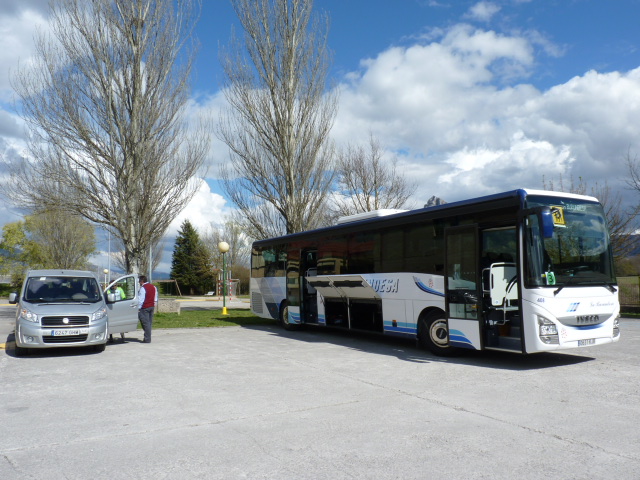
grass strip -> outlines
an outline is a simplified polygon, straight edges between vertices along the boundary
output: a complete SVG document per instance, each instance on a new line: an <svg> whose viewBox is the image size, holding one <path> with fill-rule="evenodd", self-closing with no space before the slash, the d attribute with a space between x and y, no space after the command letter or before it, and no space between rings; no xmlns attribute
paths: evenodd
<svg viewBox="0 0 640 480"><path fill-rule="evenodd" d="M228 315L222 315L222 309L207 309L205 310L190 310L182 311L179 315L175 313L157 313L154 315L153 328L189 328L212 327L236 326L251 325L275 325L276 321L255 316L250 310L244 309L228 309Z"/></svg>

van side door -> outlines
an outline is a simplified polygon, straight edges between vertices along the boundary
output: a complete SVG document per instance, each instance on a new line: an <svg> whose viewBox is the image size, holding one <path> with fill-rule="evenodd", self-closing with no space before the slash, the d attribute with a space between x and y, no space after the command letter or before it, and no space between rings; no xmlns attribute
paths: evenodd
<svg viewBox="0 0 640 480"><path fill-rule="evenodd" d="M138 278L137 274L131 274L119 278L112 282L105 291L105 296L110 293L114 294L116 298L115 303L107 303L108 315L108 334L124 333L136 330L138 321Z"/></svg>

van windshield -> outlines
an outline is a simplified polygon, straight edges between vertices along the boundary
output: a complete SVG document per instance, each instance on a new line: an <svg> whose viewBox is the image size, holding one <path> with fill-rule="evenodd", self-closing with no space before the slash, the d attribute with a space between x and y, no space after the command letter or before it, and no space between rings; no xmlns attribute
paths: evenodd
<svg viewBox="0 0 640 480"><path fill-rule="evenodd" d="M95 278L89 277L59 276L41 276L28 278L25 288L24 297L25 301L34 303L41 302L85 302L94 303L100 301L102 297L99 286Z"/></svg>

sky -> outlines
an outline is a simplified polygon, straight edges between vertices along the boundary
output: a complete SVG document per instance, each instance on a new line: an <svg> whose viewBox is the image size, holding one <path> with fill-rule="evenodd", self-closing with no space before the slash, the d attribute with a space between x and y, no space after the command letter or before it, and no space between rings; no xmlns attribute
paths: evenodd
<svg viewBox="0 0 640 480"><path fill-rule="evenodd" d="M412 204L420 208L433 194L449 202L520 188L542 189L544 182L583 178L590 185L605 183L629 205L640 202L640 194L627 188L625 158L640 156L640 0L505 0L483 1L445 0L314 0L314 12L328 14L330 21L328 40L333 56L329 88L339 89L339 109L331 135L337 147L366 143L371 134L378 138L388 160L397 159L401 171L418 185ZM8 157L23 154L26 134L22 120L16 115L10 83L11 73L20 62L27 62L32 55L35 28L47 29L47 0L3 0L0 4L0 154ZM215 117L224 104L218 48L227 44L236 18L229 0L204 0L196 33L200 46L192 88L191 112L207 111ZM217 181L218 166L228 158L227 148L214 137L208 159L208 172L197 195L167 231L167 253L158 270L169 272L173 238L186 217L202 232L228 214L232 207L222 194ZM0 205L0 226L23 216L12 205ZM96 263L105 262L105 255L97 255ZM103 237L99 248L106 249Z"/></svg>

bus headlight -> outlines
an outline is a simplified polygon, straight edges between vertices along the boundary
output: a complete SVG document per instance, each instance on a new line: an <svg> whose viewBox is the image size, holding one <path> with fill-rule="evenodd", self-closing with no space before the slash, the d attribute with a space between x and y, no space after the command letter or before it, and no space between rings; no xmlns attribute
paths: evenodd
<svg viewBox="0 0 640 480"><path fill-rule="evenodd" d="M555 324L548 319L542 316L538 315L537 317L539 328L539 336L542 342L548 344L559 344L559 338L557 328Z"/></svg>
<svg viewBox="0 0 640 480"><path fill-rule="evenodd" d="M613 337L616 337L620 335L619 322L619 316L618 316L614 319L613 328Z"/></svg>

